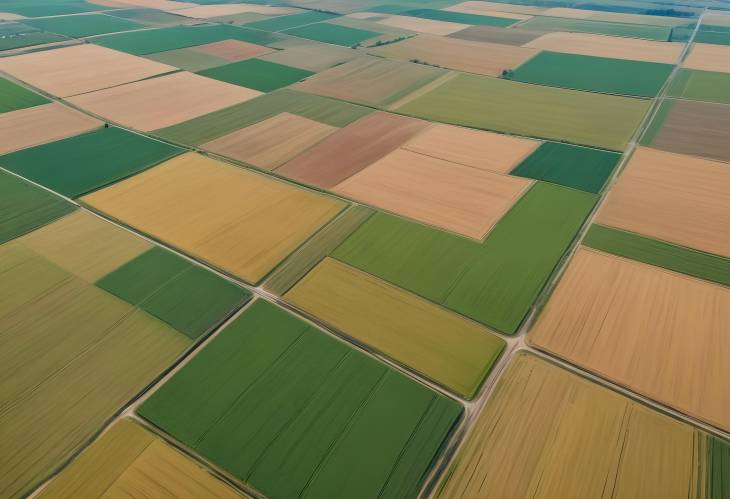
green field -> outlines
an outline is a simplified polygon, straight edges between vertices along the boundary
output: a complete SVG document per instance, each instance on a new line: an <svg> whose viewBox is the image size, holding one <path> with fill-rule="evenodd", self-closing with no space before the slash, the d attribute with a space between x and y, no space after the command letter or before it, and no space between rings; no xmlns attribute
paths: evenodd
<svg viewBox="0 0 730 499"><path fill-rule="evenodd" d="M253 58L201 71L197 74L264 92L269 92L292 84L314 74L314 72Z"/></svg>
<svg viewBox="0 0 730 499"><path fill-rule="evenodd" d="M19 236L73 211L76 207L67 201L25 181L5 172L0 171L0 244Z"/></svg>
<svg viewBox="0 0 730 499"><path fill-rule="evenodd" d="M0 6L1 12L8 12L18 14L27 17L38 17L64 15L103 10L109 8L90 3L83 0L4 0Z"/></svg>
<svg viewBox="0 0 730 499"><path fill-rule="evenodd" d="M69 197L76 197L136 173L182 152L180 148L114 127L103 128L73 137L0 156L0 166Z"/></svg>
<svg viewBox="0 0 730 499"><path fill-rule="evenodd" d="M333 253L333 257L510 335L516 331L539 292L598 198L594 195L545 183L538 183L527 192L498 223L481 243L388 215L378 213L371 218Z"/></svg>
<svg viewBox="0 0 730 499"><path fill-rule="evenodd" d="M81 37L109 33L140 29L145 26L128 20L101 14L89 14L85 15L66 16L26 20L26 23L37 28L50 32L73 37Z"/></svg>
<svg viewBox="0 0 730 499"><path fill-rule="evenodd" d="M606 95L526 84L494 78L460 74L428 93L397 108L398 112L435 121L569 142L620 151L624 148L639 125L650 105L650 101L620 96Z"/></svg>
<svg viewBox="0 0 730 499"><path fill-rule="evenodd" d="M579 55L543 51L520 66L507 79L529 83L589 91L645 97L655 97L673 69L674 65Z"/></svg>
<svg viewBox="0 0 730 499"><path fill-rule="evenodd" d="M122 9L109 11L105 14L152 26L169 26L189 22L189 20L181 16L166 12L152 9L140 8L132 8L128 9Z"/></svg>
<svg viewBox="0 0 730 499"><path fill-rule="evenodd" d="M323 12L310 11L302 13L275 17L245 24L245 26L262 30L271 31L279 31L328 20L339 17L337 15Z"/></svg>
<svg viewBox="0 0 730 499"><path fill-rule="evenodd" d="M421 18L434 20L451 22L465 24L504 27L510 26L518 22L518 20L501 17L496 17L485 15L479 15L441 10L431 9L415 9L402 12L401 15Z"/></svg>
<svg viewBox="0 0 730 499"><path fill-rule="evenodd" d="M526 29L537 30L549 32L578 32L647 39L662 41L668 41L672 27L670 27L596 21L555 17L537 16L520 25Z"/></svg>
<svg viewBox="0 0 730 499"><path fill-rule="evenodd" d="M322 23L311 24L286 30L284 33L299 37L342 46L352 46L361 42L381 35L381 33L322 22Z"/></svg>
<svg viewBox="0 0 730 499"><path fill-rule="evenodd" d="M65 40L66 38L57 34L40 31L33 27L20 23L11 22L0 24L0 51L61 41Z"/></svg>
<svg viewBox="0 0 730 499"><path fill-rule="evenodd" d="M719 45L730 45L730 32L708 31L704 31L700 30L696 35L693 41L696 43L703 43Z"/></svg>
<svg viewBox="0 0 730 499"><path fill-rule="evenodd" d="M197 51L190 47L188 48L176 49L157 53L147 54L143 57L159 62L192 72L195 72L215 67L229 64L231 62L226 59L214 56L203 52Z"/></svg>
<svg viewBox="0 0 730 499"><path fill-rule="evenodd" d="M621 157L618 153L552 142L545 142L540 147L517 166L510 174L514 175L546 181L589 192L596 193L600 191Z"/></svg>
<svg viewBox="0 0 730 499"><path fill-rule="evenodd" d="M462 412L459 404L422 386L398 372L334 339L270 303L259 300L231 324L140 407L140 415L239 479L270 497L415 497L443 441Z"/></svg>
<svg viewBox="0 0 730 499"><path fill-rule="evenodd" d="M279 39L278 35L266 32L227 25L205 25L201 26L180 26L147 30L96 37L90 40L95 44L137 55L141 55L183 48L231 39L264 45L269 44Z"/></svg>
<svg viewBox="0 0 730 499"><path fill-rule="evenodd" d="M370 113L372 109L311 94L283 89L234 106L202 116L186 122L153 132L169 140L190 145L199 145L237 130L284 112L295 114L336 127L342 127Z"/></svg>
<svg viewBox="0 0 730 499"><path fill-rule="evenodd" d="M715 72L687 69L681 69L672 81L668 91L670 96L694 100L726 104L730 104L730 74L721 72Z"/></svg>
<svg viewBox="0 0 730 499"><path fill-rule="evenodd" d="M36 106L50 102L49 100L42 96L16 84L6 79L0 78L0 113L3 113Z"/></svg>
<svg viewBox="0 0 730 499"><path fill-rule="evenodd" d="M592 248L692 276L730 286L730 259L629 232L600 225L592 225L584 239L583 244Z"/></svg>

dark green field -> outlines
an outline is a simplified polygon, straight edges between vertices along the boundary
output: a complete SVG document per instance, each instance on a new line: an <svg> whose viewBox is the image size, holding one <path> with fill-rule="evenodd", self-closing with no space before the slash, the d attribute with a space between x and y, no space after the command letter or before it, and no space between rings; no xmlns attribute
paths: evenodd
<svg viewBox="0 0 730 499"><path fill-rule="evenodd" d="M312 11L299 14L281 16L245 24L245 26L268 31L280 31L308 24L325 21L339 16L329 13Z"/></svg>
<svg viewBox="0 0 730 499"><path fill-rule="evenodd" d="M314 74L314 72L253 58L201 71L197 74L264 92L269 92L292 84Z"/></svg>
<svg viewBox="0 0 730 499"><path fill-rule="evenodd" d="M6 79L0 78L0 113L23 109L47 103L50 102L45 97L26 89Z"/></svg>
<svg viewBox="0 0 730 499"><path fill-rule="evenodd" d="M135 22L115 17L99 14L90 14L88 15L64 16L58 17L27 20L26 23L37 28L50 32L73 37L79 37L132 30L143 28L145 26Z"/></svg>
<svg viewBox="0 0 730 499"><path fill-rule="evenodd" d="M286 30L284 33L299 37L342 46L352 46L364 41L381 35L381 33L322 22L322 23L311 24Z"/></svg>

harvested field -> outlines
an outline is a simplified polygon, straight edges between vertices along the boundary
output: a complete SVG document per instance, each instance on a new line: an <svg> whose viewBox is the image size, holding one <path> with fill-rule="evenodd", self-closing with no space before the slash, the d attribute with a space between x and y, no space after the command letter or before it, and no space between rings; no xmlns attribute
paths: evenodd
<svg viewBox="0 0 730 499"><path fill-rule="evenodd" d="M728 446L707 434L530 354L519 352L508 367L483 411L474 423L474 430L457 454L436 497L443 498L485 497L601 497L607 489L613 491L613 497L656 497L679 499L709 497L723 489L725 465L719 452L708 452L708 448ZM719 470L715 476L710 469Z"/></svg>
<svg viewBox="0 0 730 499"><path fill-rule="evenodd" d="M184 48L155 53L147 54L143 57L188 71L194 72L228 64L230 62L225 59L196 51L191 48Z"/></svg>
<svg viewBox="0 0 730 499"><path fill-rule="evenodd" d="M260 92L207 78L186 71L72 97L67 100L81 108L126 126L145 131L167 127L257 97Z"/></svg>
<svg viewBox="0 0 730 499"><path fill-rule="evenodd" d="M313 146L335 132L337 128L303 117L285 112L202 145L204 149L268 170L276 168L305 150Z"/></svg>
<svg viewBox="0 0 730 499"><path fill-rule="evenodd" d="M724 381L730 373L730 367L724 360L730 353L730 340L724 332L730 318L730 289L659 268L609 255L582 247L573 258L552 297L529 336L530 343L662 403L725 430L730 428L730 399Z"/></svg>
<svg viewBox="0 0 730 499"><path fill-rule="evenodd" d="M500 221L483 242L474 241L389 215L378 213L371 218L333 253L334 257L364 271L454 310L508 334L514 333L596 201L596 196L544 183L536 183Z"/></svg>
<svg viewBox="0 0 730 499"><path fill-rule="evenodd" d="M8 80L0 78L0 114L28 108L45 104L51 101L42 96Z"/></svg>
<svg viewBox="0 0 730 499"><path fill-rule="evenodd" d="M343 208L343 203L328 197L291 186L251 172L192 153L188 153L168 161L152 169L82 198L85 203L178 248L194 257L205 261L249 282L258 282L277 264Z"/></svg>
<svg viewBox="0 0 730 499"><path fill-rule="evenodd" d="M359 57L359 53L348 48L331 45L312 41L308 44L277 51L259 57L259 59L275 63L299 68L315 72L319 72L352 60Z"/></svg>
<svg viewBox="0 0 730 499"><path fill-rule="evenodd" d="M509 79L536 84L606 93L646 97L655 97L672 71L674 65L639 61L625 60L543 51L516 69Z"/></svg>
<svg viewBox="0 0 730 499"><path fill-rule="evenodd" d="M0 114L0 155L17 150L49 142L92 130L103 125L100 121L57 103L47 104Z"/></svg>
<svg viewBox="0 0 730 499"><path fill-rule="evenodd" d="M201 5L189 8L181 9L177 9L173 12L178 15L194 18L205 19L244 13L255 13L274 16L290 14L299 10L294 8L252 4L241 4L226 3L222 4L215 4Z"/></svg>
<svg viewBox="0 0 730 499"><path fill-rule="evenodd" d="M623 149L640 123L649 106L649 101L619 96L606 95L532 85L492 78L460 74L435 89L397 108L398 112L440 122L463 125L471 127L566 141L616 150Z"/></svg>
<svg viewBox="0 0 730 499"><path fill-rule="evenodd" d="M391 153L334 187L335 192L434 226L480 240L486 235L495 224L533 183L529 181L477 169L405 150L400 149Z"/></svg>
<svg viewBox="0 0 730 499"><path fill-rule="evenodd" d="M554 7L547 9L540 14L543 16L556 17L574 19L585 19L591 17L595 11L580 9L569 8L561 7Z"/></svg>
<svg viewBox="0 0 730 499"><path fill-rule="evenodd" d="M201 45L195 47L191 47L191 50L227 60L233 62L247 59L274 52L276 50L264 46L237 40L225 40Z"/></svg>
<svg viewBox="0 0 730 499"><path fill-rule="evenodd" d="M613 171L621 157L619 153L569 145L555 142L545 142L536 151L517 166L511 173L514 175L546 181L589 192L599 193Z"/></svg>
<svg viewBox="0 0 730 499"><path fill-rule="evenodd" d="M447 37L480 42L518 46L522 46L546 33L544 31L528 30L518 27L506 29L488 26L472 26L462 30L452 33Z"/></svg>
<svg viewBox="0 0 730 499"><path fill-rule="evenodd" d="M588 33L599 35L608 35L616 37L626 37L630 39L638 39L653 40L659 42L665 42L670 39L671 27L633 24L627 24L589 20L536 16L522 24L526 29L552 32Z"/></svg>
<svg viewBox="0 0 730 499"><path fill-rule="evenodd" d="M506 69L510 69L518 66L537 54L538 50L506 45L477 42L427 35L420 35L399 42L368 49L368 53L390 59L395 59L407 61L418 60L423 62L461 71L479 74L498 76Z"/></svg>
<svg viewBox="0 0 730 499"><path fill-rule="evenodd" d="M136 9L134 8L119 10L107 11L107 15L127 19L150 26L176 26L182 24L191 24L196 22L195 20L186 18L170 13L162 11L143 8Z"/></svg>
<svg viewBox="0 0 730 499"><path fill-rule="evenodd" d="M165 0L119 0L124 4L153 9L166 10L175 11L173 10L196 7L197 5L193 3L179 1Z"/></svg>
<svg viewBox="0 0 730 499"><path fill-rule="evenodd" d="M70 197L76 197L136 173L182 152L180 148L117 128L103 128L73 137L0 156L0 166L63 195Z"/></svg>
<svg viewBox="0 0 730 499"><path fill-rule="evenodd" d="M589 18L589 20L621 23L675 27L688 25L694 21L694 18L680 17L675 17L656 15L647 15L627 13L617 12L600 12L594 11Z"/></svg>
<svg viewBox="0 0 730 499"><path fill-rule="evenodd" d="M195 145L201 144L285 112L302 116L335 127L343 127L372 112L372 109L311 94L282 89L269 94L262 95L255 99L219 110L183 123L154 132L167 139L186 144Z"/></svg>
<svg viewBox="0 0 730 499"><path fill-rule="evenodd" d="M252 28L269 31L280 31L304 25L325 21L338 17L333 14L322 12L310 11L297 14L276 17L250 23L245 26Z"/></svg>
<svg viewBox="0 0 730 499"><path fill-rule="evenodd" d="M177 26L166 28L153 29L96 37L92 39L93 43L117 50L137 55L141 55L201 45L226 40L238 40L261 45L268 45L282 38L277 35L257 30L253 30L235 26L215 24L207 24L198 26Z"/></svg>
<svg viewBox="0 0 730 499"><path fill-rule="evenodd" d="M258 59L253 58L205 70L198 72L203 76L253 89L262 92L269 92L284 87L311 76L313 72L297 68L274 63Z"/></svg>
<svg viewBox="0 0 730 499"><path fill-rule="evenodd" d="M415 497L441 447L463 410L458 403L432 391L394 370L334 339L272 304L259 300L219 335L140 407L139 414L238 479L270 497L325 497L363 495L370 498L380 493L393 497ZM220 388L211 392L211 381ZM346 471L358 469L357 476ZM281 479L285 469L287 480Z"/></svg>
<svg viewBox="0 0 730 499"><path fill-rule="evenodd" d="M58 196L5 172L0 171L0 243L3 243L37 228L74 210L75 206Z"/></svg>
<svg viewBox="0 0 730 499"><path fill-rule="evenodd" d="M693 100L726 104L730 104L730 73L716 72L686 69L681 69L679 73L674 78L668 91L670 96Z"/></svg>
<svg viewBox="0 0 730 499"><path fill-rule="evenodd" d="M730 199L727 195L730 185L730 169L723 163L640 147L633 155L627 167L610 193L596 220L597 223L653 237L658 239L720 255L730 258Z"/></svg>
<svg viewBox="0 0 730 499"><path fill-rule="evenodd" d="M470 398L474 396L504 348L504 341L484 328L378 279L331 258L327 258L310 272L285 295L285 299L299 308L323 320L344 333L437 382L463 397ZM397 336L391 333L398 330Z"/></svg>
<svg viewBox="0 0 730 499"><path fill-rule="evenodd" d="M372 57L363 57L332 68L294 86L294 89L377 107L382 107L397 101L444 74L445 70L422 65L393 61Z"/></svg>
<svg viewBox="0 0 730 499"><path fill-rule="evenodd" d="M347 47L353 46L370 39L380 36L382 34L372 31L352 28L324 22L320 23L310 24L285 30L283 33L299 37Z"/></svg>
<svg viewBox="0 0 730 499"><path fill-rule="evenodd" d="M392 15L377 22L380 24L416 32L444 36L468 28L468 24L450 22L398 15Z"/></svg>
<svg viewBox="0 0 730 499"><path fill-rule="evenodd" d="M74 497L133 496L143 493L149 497L214 497L222 499L231 499L247 497L211 475L209 471L130 419L125 418L116 423L98 439L44 488L36 497L43 498Z"/></svg>
<svg viewBox="0 0 730 499"><path fill-rule="evenodd" d="M298 157L276 169L277 173L307 184L329 189L361 171L371 164L387 155L427 128L428 123L401 116L380 112L375 112L336 132Z"/></svg>
<svg viewBox="0 0 730 499"><path fill-rule="evenodd" d="M501 173L507 173L518 163L527 157L540 146L540 141L531 140L500 134L447 125L433 124L401 147L406 150L483 170Z"/></svg>
<svg viewBox="0 0 730 499"><path fill-rule="evenodd" d="M684 43L676 42L662 42L593 34L575 33L548 33L526 44L524 46L538 49L592 56L672 64L676 63L684 47Z"/></svg>
<svg viewBox="0 0 730 499"><path fill-rule="evenodd" d="M491 12L498 12L517 13L533 15L540 14L546 10L545 8L536 6L524 5L484 1L476 1L470 0L447 7L444 10L455 12L460 12L479 15Z"/></svg>
<svg viewBox="0 0 730 499"><path fill-rule="evenodd" d="M426 19L466 24L467 25L485 25L502 27L506 27L516 23L518 19L505 17L503 14L497 17L481 14L477 15L460 12L455 12L446 10L430 9L416 9L403 12L403 15Z"/></svg>
<svg viewBox="0 0 730 499"><path fill-rule="evenodd" d="M26 20L25 23L29 25L45 31L73 37L81 37L109 33L140 29L145 26L132 21L120 18L99 14L86 14L80 15L53 17Z"/></svg>
<svg viewBox="0 0 730 499"><path fill-rule="evenodd" d="M455 12L465 14L469 14L493 17L498 17L517 20L526 20L531 18L531 15L513 12L507 12L498 10L482 9L476 8L470 9L467 5L465 8L464 4L469 2L465 2L463 3L448 7L440 10L451 12Z"/></svg>
<svg viewBox="0 0 730 499"><path fill-rule="evenodd" d="M668 243L633 233L600 225L593 224L582 241L584 245L597 250L670 270L676 272L725 285L730 287L730 259L721 257L689 248Z"/></svg>
<svg viewBox="0 0 730 499"><path fill-rule="evenodd" d="M689 54L682 64L684 68L719 72L730 73L730 46L699 43L694 43L691 48Z"/></svg>
<svg viewBox="0 0 730 499"><path fill-rule="evenodd" d="M691 155L724 161L730 161L730 106L726 105L682 100L665 100L660 111L665 114L656 116L651 129L647 133L646 139L642 138L642 142L655 148L682 154Z"/></svg>
<svg viewBox="0 0 730 499"><path fill-rule="evenodd" d="M9 57L0 59L0 69L19 79L56 96L65 97L101 89L146 78L175 70L174 67L89 44L73 46Z"/></svg>

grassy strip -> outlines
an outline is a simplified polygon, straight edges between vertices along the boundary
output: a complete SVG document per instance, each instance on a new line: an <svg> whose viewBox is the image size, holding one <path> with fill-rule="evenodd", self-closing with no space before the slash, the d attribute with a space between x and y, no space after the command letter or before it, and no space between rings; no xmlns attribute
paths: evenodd
<svg viewBox="0 0 730 499"><path fill-rule="evenodd" d="M654 115L650 124L645 130L639 141L641 145L650 145L654 140L672 111L675 101L671 99L664 99L661 103L659 108Z"/></svg>

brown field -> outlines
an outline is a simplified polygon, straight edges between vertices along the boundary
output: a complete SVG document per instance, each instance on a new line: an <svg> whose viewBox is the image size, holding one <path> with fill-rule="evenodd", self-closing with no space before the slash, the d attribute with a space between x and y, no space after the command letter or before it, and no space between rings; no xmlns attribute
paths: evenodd
<svg viewBox="0 0 730 499"><path fill-rule="evenodd" d="M188 152L151 169L82 198L83 202L117 219L249 282L256 283L345 206L341 201L287 184L253 172Z"/></svg>
<svg viewBox="0 0 730 499"><path fill-rule="evenodd" d="M641 147L636 150L626 169L608 195L607 199L598 216L596 222L712 253L730 258L730 167L722 163Z"/></svg>
<svg viewBox="0 0 730 499"><path fill-rule="evenodd" d="M610 379L644 395L725 430L730 430L730 393L727 389L727 380L730 375L730 337L727 333L730 322L730 289L659 268L580 247L528 338L532 344Z"/></svg>
<svg viewBox="0 0 730 499"><path fill-rule="evenodd" d="M325 71L296 84L290 88L376 107L382 107L398 100L446 73L445 70L423 65L387 60L370 56L364 56Z"/></svg>
<svg viewBox="0 0 730 499"><path fill-rule="evenodd" d="M362 170L371 164L395 150L404 143L424 130L429 126L427 122L381 112L375 112L336 132L298 157L278 168L277 173L305 183L329 189Z"/></svg>
<svg viewBox="0 0 730 499"><path fill-rule="evenodd" d="M730 161L730 105L709 103L695 101L675 100L669 116L664 122L662 127L652 141L651 146L664 150L725 161Z"/></svg>
<svg viewBox="0 0 730 499"><path fill-rule="evenodd" d="M277 7L265 5L245 4L213 4L209 5L202 5L175 11L175 14L193 18L200 18L204 19L222 16L226 16L244 13L255 13L275 16L296 13L299 9L288 7Z"/></svg>
<svg viewBox="0 0 730 499"><path fill-rule="evenodd" d="M449 38L454 38L473 41L518 46L522 46L546 33L543 31L530 30L519 27L507 29L488 26L472 26L464 30L449 35Z"/></svg>
<svg viewBox="0 0 730 499"><path fill-rule="evenodd" d="M229 134L202 145L204 149L268 170L274 169L303 151L317 143L337 130L337 128L303 117L284 112L258 123Z"/></svg>
<svg viewBox="0 0 730 499"><path fill-rule="evenodd" d="M283 47L285 49L272 52L257 58L267 61L299 68L315 72L323 71L337 65L353 60L361 55L358 51L349 48L313 41L304 41L300 39L297 46Z"/></svg>
<svg viewBox="0 0 730 499"><path fill-rule="evenodd" d="M58 103L47 104L0 114L0 154L50 142L82 133L100 127L102 122Z"/></svg>
<svg viewBox="0 0 730 499"><path fill-rule="evenodd" d="M503 12L529 14L540 14L547 9L541 7L490 2L486 1L467 1L442 9L449 11L480 15L494 15L490 12Z"/></svg>
<svg viewBox="0 0 730 499"><path fill-rule="evenodd" d="M504 69L515 68L538 53L539 50L500 44L486 43L429 35L420 35L400 42L379 47L368 49L369 53L388 58L408 61L415 59L443 67L472 73L495 76L500 75Z"/></svg>
<svg viewBox="0 0 730 499"><path fill-rule="evenodd" d="M392 15L382 20L376 21L380 24L399 28L416 32L444 36L469 27L469 25L465 24L443 21L396 15Z"/></svg>
<svg viewBox="0 0 730 499"><path fill-rule="evenodd" d="M691 48L689 54L683 63L683 67L687 68L700 70L730 73L730 46L699 43L695 43Z"/></svg>
<svg viewBox="0 0 730 499"><path fill-rule="evenodd" d="M273 52L276 50L267 47L237 40L225 40L192 47L191 50L211 55L225 59L229 61L237 61L246 59Z"/></svg>
<svg viewBox="0 0 730 499"><path fill-rule="evenodd" d="M56 96L65 97L101 89L134 81L176 70L171 66L91 44L83 44L74 46L4 58L0 58L0 69L25 82Z"/></svg>
<svg viewBox="0 0 730 499"><path fill-rule="evenodd" d="M534 151L541 143L540 141L521 138L495 133L439 124L434 124L425 131L409 141L401 148L425 155L476 168L501 173L508 173L522 160Z"/></svg>
<svg viewBox="0 0 730 499"><path fill-rule="evenodd" d="M497 174L399 149L336 186L333 190L338 193L428 224L481 240L493 226L532 184L529 180Z"/></svg>
<svg viewBox="0 0 730 499"><path fill-rule="evenodd" d="M260 92L187 72L179 72L174 74L128 84L69 98L70 102L84 109L126 126L145 131L150 131L176 124L253 98L262 94Z"/></svg>
<svg viewBox="0 0 730 499"><path fill-rule="evenodd" d="M518 353L508 366L484 409L474 422L473 430L456 456L437 497L443 499L488 498L615 498L694 499L705 496L695 493L705 479L706 458L702 453L705 435L689 425L652 410L628 398L530 354Z"/></svg>
<svg viewBox="0 0 730 499"><path fill-rule="evenodd" d="M528 47L559 52L593 56L675 64L681 54L684 44L680 42L664 42L630 38L581 33L568 33L559 32L546 34L524 45Z"/></svg>

